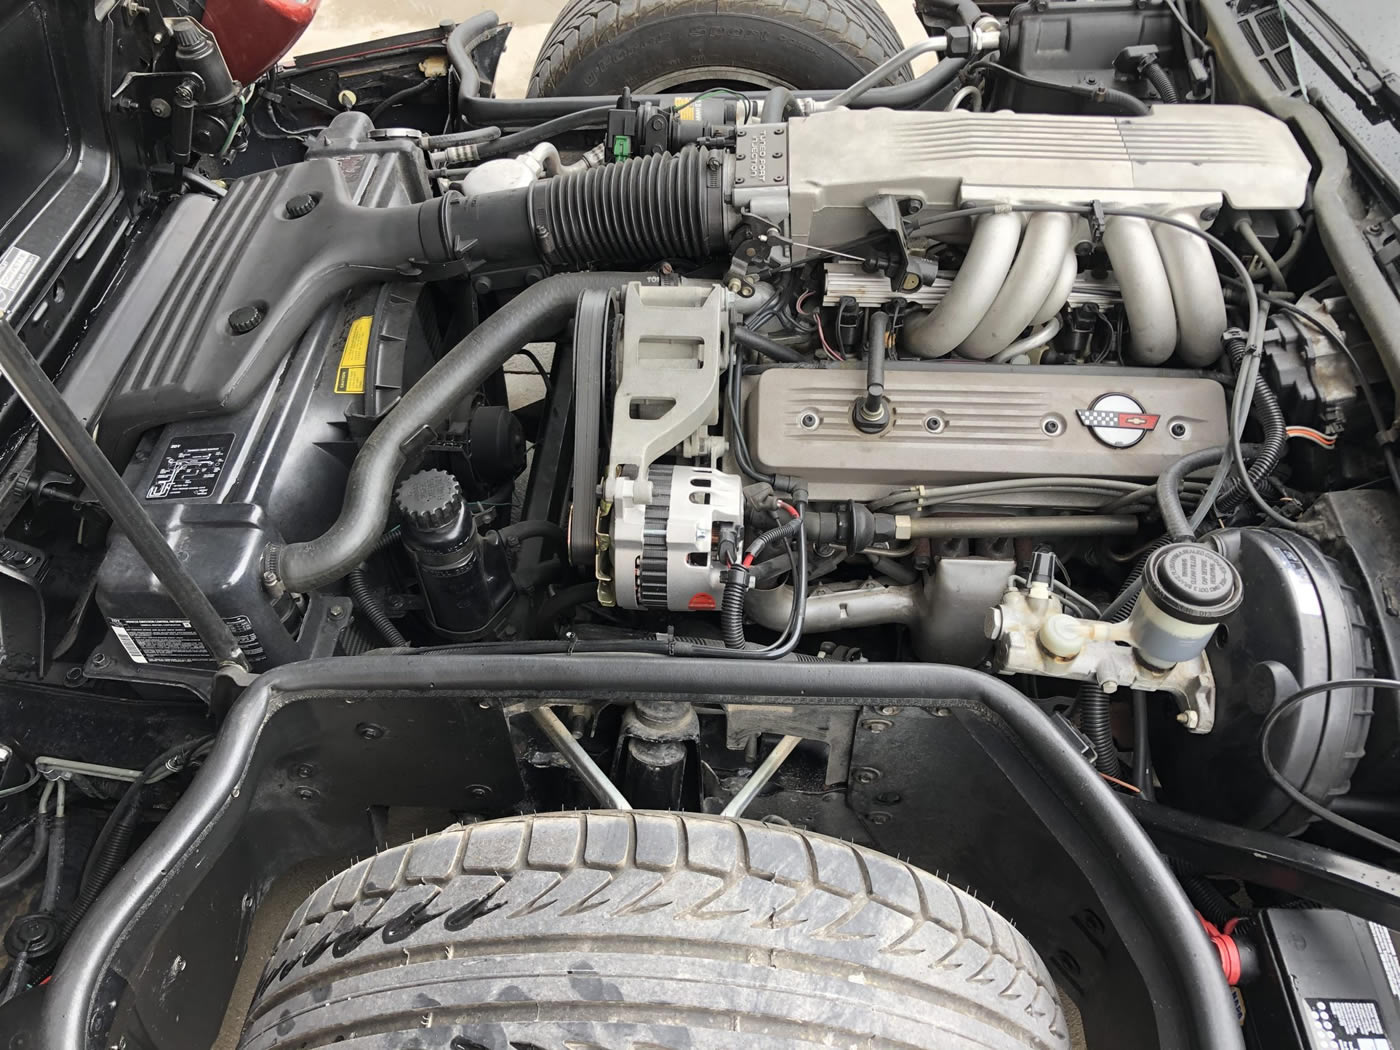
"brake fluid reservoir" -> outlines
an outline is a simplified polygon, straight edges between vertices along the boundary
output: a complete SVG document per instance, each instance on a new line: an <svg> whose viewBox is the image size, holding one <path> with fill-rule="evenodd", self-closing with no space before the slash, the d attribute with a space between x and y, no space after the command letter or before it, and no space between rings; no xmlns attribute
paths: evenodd
<svg viewBox="0 0 1400 1050"><path fill-rule="evenodd" d="M1143 572L1144 586L1130 618L1130 638L1138 659L1147 666L1166 669L1201 654L1220 621L1239 607L1244 587L1239 572L1229 560L1209 548L1193 543L1174 543L1158 549L1149 558Z"/></svg>

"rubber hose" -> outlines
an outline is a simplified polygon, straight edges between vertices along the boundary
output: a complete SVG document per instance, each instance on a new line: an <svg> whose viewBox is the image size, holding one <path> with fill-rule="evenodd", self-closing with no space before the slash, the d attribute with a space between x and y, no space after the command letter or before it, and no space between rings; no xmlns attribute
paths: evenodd
<svg viewBox="0 0 1400 1050"><path fill-rule="evenodd" d="M761 109L761 121L766 124L780 124L784 122L789 113L795 106L795 101L790 91L784 87L780 85L772 87L765 97Z"/></svg>
<svg viewBox="0 0 1400 1050"><path fill-rule="evenodd" d="M1286 421L1276 394L1261 374L1255 385L1253 396L1253 414L1262 429L1262 439L1258 446L1255 458L1248 468L1249 478L1257 488L1277 468L1287 445ZM1248 497L1246 486L1238 476L1234 476L1223 487L1216 500L1216 506L1227 515L1243 504ZM1246 352L1246 341L1240 337L1232 336L1226 340L1225 346L1238 373Z"/></svg>
<svg viewBox="0 0 1400 1050"><path fill-rule="evenodd" d="M428 136L423 141L424 147L430 150L440 150L463 145L477 144L501 137L502 133L498 126L486 126L459 132Z"/></svg>
<svg viewBox="0 0 1400 1050"><path fill-rule="evenodd" d="M774 361L793 364L804 363L808 360L799 352L745 326L735 326L733 330L733 343L756 352Z"/></svg>
<svg viewBox="0 0 1400 1050"><path fill-rule="evenodd" d="M751 574L744 567L736 565L724 572L724 585L721 608L721 626L725 647L731 649L746 649L746 642L744 628L744 607Z"/></svg>
<svg viewBox="0 0 1400 1050"><path fill-rule="evenodd" d="M19 885L31 875L39 866L46 854L49 841L50 822L47 815L43 815L34 824L33 843L29 854L12 869L0 877L0 894L6 893Z"/></svg>
<svg viewBox="0 0 1400 1050"><path fill-rule="evenodd" d="M1150 743L1147 720L1147 709L1148 693L1143 690L1133 690L1131 698L1134 724L1133 774L1133 783L1138 787L1141 797L1149 801L1155 799L1155 790L1152 781Z"/></svg>
<svg viewBox="0 0 1400 1050"><path fill-rule="evenodd" d="M466 114L467 100L476 95L480 87L480 78L466 45L498 25L498 16L493 12L487 11L472 17L455 26L446 39L445 44L448 58L458 78L458 115Z"/></svg>
<svg viewBox="0 0 1400 1050"><path fill-rule="evenodd" d="M543 255L554 265L580 268L604 262L647 262L660 258L706 258L725 250L725 212L721 184L723 152L689 146L677 154L657 153L575 174L565 179L549 179L531 185L530 211L548 235Z"/></svg>
<svg viewBox="0 0 1400 1050"><path fill-rule="evenodd" d="M1224 447L1215 447L1196 451L1180 458L1159 477L1156 488L1158 505L1168 537L1175 541L1189 541L1195 538L1189 519L1182 506L1180 495L1180 486L1185 477L1197 470L1219 463L1222 458L1228 454Z"/></svg>
<svg viewBox="0 0 1400 1050"><path fill-rule="evenodd" d="M406 638L399 630L375 591L370 586L363 567L357 567L346 576L351 598L355 604L355 611L377 631L382 639L392 647L405 647L409 644Z"/></svg>
<svg viewBox="0 0 1400 1050"><path fill-rule="evenodd" d="M1166 70L1156 62L1149 62L1142 70L1142 75L1155 90L1163 102L1170 104L1180 103L1180 97Z"/></svg>
<svg viewBox="0 0 1400 1050"><path fill-rule="evenodd" d="M497 138L492 138L474 147L467 147L469 159L480 161L516 154L558 135L583 128L590 124L605 123L607 115L613 107L603 106L590 108L556 118L539 125Z"/></svg>
<svg viewBox="0 0 1400 1050"><path fill-rule="evenodd" d="M981 9L973 0L923 0L922 9L927 12L931 11L936 15L940 13L946 13L947 17L954 18L963 24L970 26L983 16Z"/></svg>
<svg viewBox="0 0 1400 1050"><path fill-rule="evenodd" d="M889 578L899 585L908 586L917 582L918 578L917 571L899 560L875 554L868 555L871 564L875 571Z"/></svg>
<svg viewBox="0 0 1400 1050"><path fill-rule="evenodd" d="M19 842L24 839L38 819L36 814L30 814L21 821L0 844L0 860L9 854Z"/></svg>
<svg viewBox="0 0 1400 1050"><path fill-rule="evenodd" d="M1108 694L1096 685L1086 683L1080 686L1077 696L1077 706L1081 731L1088 737L1094 748L1094 764L1099 771L1113 777L1120 777L1122 772L1120 761L1113 738Z"/></svg>
<svg viewBox="0 0 1400 1050"><path fill-rule="evenodd" d="M530 539L541 539L562 551L566 549L566 538L564 530L553 522L542 519L533 519L513 523L496 530L501 540L508 544L518 543Z"/></svg>
<svg viewBox="0 0 1400 1050"><path fill-rule="evenodd" d="M589 582L575 585L558 591L541 603L532 621L531 634L535 636L542 635L563 614L579 606L597 600L597 582Z"/></svg>
<svg viewBox="0 0 1400 1050"><path fill-rule="evenodd" d="M368 114L371 121L377 121L380 116L389 109L430 89L435 81L431 79L425 79L418 83L394 93L382 100L371 109Z"/></svg>
<svg viewBox="0 0 1400 1050"><path fill-rule="evenodd" d="M39 900L38 911L52 913L56 905L66 850L66 836L67 818L66 814L54 814L47 852L47 861L45 877Z"/></svg>
<svg viewBox="0 0 1400 1050"><path fill-rule="evenodd" d="M615 290L634 280L656 282L653 274L605 273L556 274L530 286L481 323L448 352L400 400L365 441L352 466L340 515L327 531L317 538L270 551L269 561L286 586L293 591L310 591L339 579L364 561L384 533L395 483L408 461L407 449L425 430L444 422L466 395L478 388L523 345L555 334L574 311L579 295L588 290Z"/></svg>
<svg viewBox="0 0 1400 1050"><path fill-rule="evenodd" d="M1152 554L1162 547L1177 541L1169 534L1161 537L1148 546L1136 561L1133 568L1125 578L1117 596L1104 610L1102 620L1111 623L1117 623L1126 620L1131 613L1142 584L1142 577L1148 560Z"/></svg>

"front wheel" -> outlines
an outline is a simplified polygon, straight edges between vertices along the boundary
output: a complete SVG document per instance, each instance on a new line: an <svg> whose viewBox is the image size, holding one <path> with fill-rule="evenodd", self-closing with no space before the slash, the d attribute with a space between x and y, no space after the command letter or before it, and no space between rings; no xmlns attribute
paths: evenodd
<svg viewBox="0 0 1400 1050"><path fill-rule="evenodd" d="M901 50L900 36L880 6L870 0L732 0L701 4L691 0L639 0L633 4L614 0L570 0L554 22L537 57L529 88L529 96L610 95L629 87L638 94L690 91L719 86L739 89L844 87ZM891 79L905 80L907 69Z"/></svg>
<svg viewBox="0 0 1400 1050"><path fill-rule="evenodd" d="M682 1050L861 1050L875 1045L921 1050L1061 1050L1070 1044L1054 983L1034 950L1007 920L970 896L927 873L873 851L816 834L694 813L542 813L448 830L364 860L318 889L294 914L259 986L241 1045L244 1050L423 1050L562 1050L569 1047Z"/></svg>

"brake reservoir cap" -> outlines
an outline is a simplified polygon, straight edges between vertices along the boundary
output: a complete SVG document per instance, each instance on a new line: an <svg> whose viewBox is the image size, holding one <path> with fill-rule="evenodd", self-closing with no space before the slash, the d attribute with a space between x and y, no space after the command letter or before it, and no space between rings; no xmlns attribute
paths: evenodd
<svg viewBox="0 0 1400 1050"><path fill-rule="evenodd" d="M1220 622L1239 608L1243 598L1243 580L1232 562L1210 548L1190 542L1170 544L1151 554L1144 569L1144 588L1131 616L1131 639L1138 658L1151 667L1166 668L1199 655Z"/></svg>

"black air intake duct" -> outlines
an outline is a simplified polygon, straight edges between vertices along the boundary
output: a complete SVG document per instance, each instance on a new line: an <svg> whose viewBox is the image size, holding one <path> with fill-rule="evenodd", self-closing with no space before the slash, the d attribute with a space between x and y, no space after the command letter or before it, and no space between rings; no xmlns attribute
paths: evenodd
<svg viewBox="0 0 1400 1050"><path fill-rule="evenodd" d="M654 154L538 183L533 187L532 206L537 234L548 231L541 239L542 254L552 265L574 267L603 263L646 262L669 258L704 258L724 249L723 153L702 148L686 148L678 154Z"/></svg>
<svg viewBox="0 0 1400 1050"><path fill-rule="evenodd" d="M527 264L544 262L555 268L575 269L609 264L650 263L671 258L702 259L725 251L726 215L723 188L725 173L724 152L689 146L677 154L653 154L580 172L563 173L525 187L450 200L447 219L452 239L469 258L495 263Z"/></svg>

